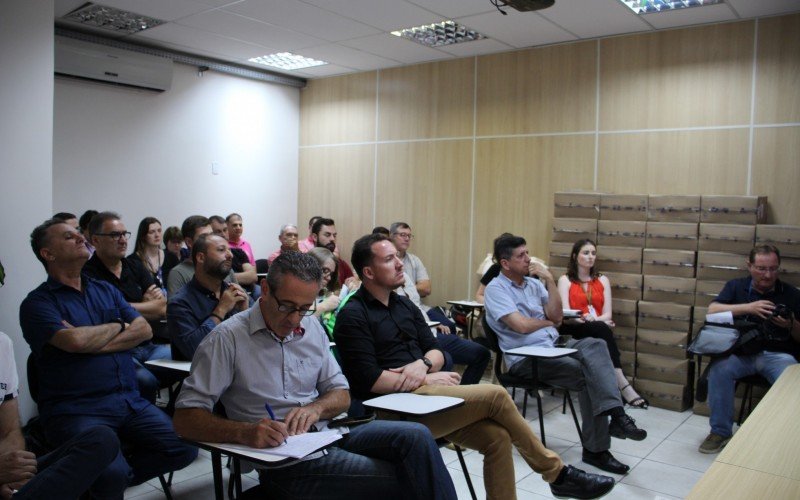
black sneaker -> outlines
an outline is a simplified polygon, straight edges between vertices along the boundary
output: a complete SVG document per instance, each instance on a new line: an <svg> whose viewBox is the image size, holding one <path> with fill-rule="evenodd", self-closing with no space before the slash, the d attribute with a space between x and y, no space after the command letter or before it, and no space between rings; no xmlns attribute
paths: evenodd
<svg viewBox="0 0 800 500"><path fill-rule="evenodd" d="M597 474L587 473L570 465L565 465L560 484L551 483L550 488L553 495L557 498L591 499L598 498L603 496L613 489L615 482L613 478Z"/></svg>
<svg viewBox="0 0 800 500"><path fill-rule="evenodd" d="M614 437L621 439L625 439L628 438L633 440L640 441L647 437L647 431L640 429L635 425L635 420L626 414L614 417L611 417L611 421L609 425L609 434Z"/></svg>

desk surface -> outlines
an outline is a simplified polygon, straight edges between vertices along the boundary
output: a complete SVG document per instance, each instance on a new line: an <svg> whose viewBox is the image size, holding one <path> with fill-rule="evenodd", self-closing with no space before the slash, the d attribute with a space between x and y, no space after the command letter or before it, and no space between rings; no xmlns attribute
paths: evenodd
<svg viewBox="0 0 800 500"><path fill-rule="evenodd" d="M191 362L189 361L179 361L168 359L158 359L156 360L150 360L145 362L146 365L155 366L161 367L183 372L188 373L190 372Z"/></svg>
<svg viewBox="0 0 800 500"><path fill-rule="evenodd" d="M461 406L465 403L462 398L443 396L421 395L409 393L395 393L374 398L363 402L364 406L385 411L404 415L419 416L433 414Z"/></svg>
<svg viewBox="0 0 800 500"><path fill-rule="evenodd" d="M800 435L797 431L798 412L800 408L800 393L797 389L800 384L800 365L793 365L786 369L701 479L692 490L688 498L703 499L725 497L718 492L728 492L726 500L734 498L800 498Z"/></svg>
<svg viewBox="0 0 800 500"><path fill-rule="evenodd" d="M525 346L516 348L503 352L506 354L540 358L557 358L567 356L578 351L575 349L567 348L532 346Z"/></svg>
<svg viewBox="0 0 800 500"><path fill-rule="evenodd" d="M451 301L447 301L448 304L454 305L458 305L473 308L483 308L485 305L476 301L456 300Z"/></svg>

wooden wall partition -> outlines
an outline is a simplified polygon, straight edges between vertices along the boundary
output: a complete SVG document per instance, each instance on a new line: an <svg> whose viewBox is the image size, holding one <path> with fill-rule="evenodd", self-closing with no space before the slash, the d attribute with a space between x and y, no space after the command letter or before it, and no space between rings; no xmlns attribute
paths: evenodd
<svg viewBox="0 0 800 500"><path fill-rule="evenodd" d="M311 81L301 94L299 215L301 223L313 214L335 217L345 259L355 238L377 226L403 219L411 224L415 238L411 249L423 259L433 278L433 294L428 304L442 304L447 299L472 297L477 284L475 270L500 232L509 231L526 236L532 254L546 256L551 231L553 191L574 190L655 194L755 194L769 196L769 223L800 224L800 94L797 90L800 73L800 14L764 19L618 37L389 69Z"/></svg>

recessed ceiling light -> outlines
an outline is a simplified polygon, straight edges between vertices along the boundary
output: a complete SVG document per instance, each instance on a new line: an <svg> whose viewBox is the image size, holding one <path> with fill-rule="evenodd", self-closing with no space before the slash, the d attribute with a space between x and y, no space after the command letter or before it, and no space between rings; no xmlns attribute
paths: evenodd
<svg viewBox="0 0 800 500"><path fill-rule="evenodd" d="M673 1L665 0L619 0L624 4L638 14L647 14L661 12L686 8L704 6L722 3L724 0L677 0Z"/></svg>
<svg viewBox="0 0 800 500"><path fill-rule="evenodd" d="M62 17L62 19L75 22L93 27L131 34L139 32L165 23L165 21L150 17L114 8L92 3L88 3L77 9Z"/></svg>
<svg viewBox="0 0 800 500"><path fill-rule="evenodd" d="M476 31L470 29L453 21L448 20L443 22L391 31L392 35L408 39L426 46L435 47L483 39L488 37Z"/></svg>
<svg viewBox="0 0 800 500"><path fill-rule="evenodd" d="M328 64L327 62L305 57L287 52L273 54L250 58L248 61L281 69L292 70L300 69Z"/></svg>

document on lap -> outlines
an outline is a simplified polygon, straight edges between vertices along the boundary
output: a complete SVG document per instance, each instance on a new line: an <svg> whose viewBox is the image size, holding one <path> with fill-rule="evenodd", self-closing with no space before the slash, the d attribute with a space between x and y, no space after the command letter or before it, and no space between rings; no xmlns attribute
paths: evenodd
<svg viewBox="0 0 800 500"><path fill-rule="evenodd" d="M312 432L288 437L286 443L274 448L259 449L237 444L225 443L203 443L212 447L233 452L265 462L274 462L289 458L302 458L329 445L342 438L342 434L337 431L322 431L320 432Z"/></svg>

